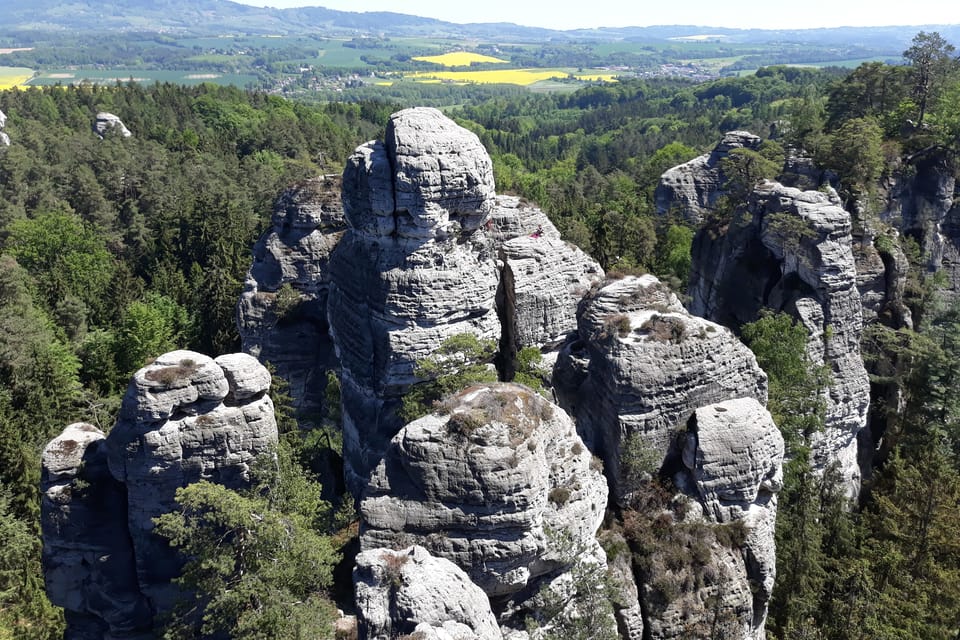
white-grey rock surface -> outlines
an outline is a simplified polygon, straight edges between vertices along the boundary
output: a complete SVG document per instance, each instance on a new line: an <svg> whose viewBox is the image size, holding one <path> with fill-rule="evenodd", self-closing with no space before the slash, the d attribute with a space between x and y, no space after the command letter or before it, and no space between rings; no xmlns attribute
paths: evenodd
<svg viewBox="0 0 960 640"><path fill-rule="evenodd" d="M4 132L0 131L0 146L6 147L11 145L11 140L9 137L9 135Z"/></svg>
<svg viewBox="0 0 960 640"><path fill-rule="evenodd" d="M606 483L576 432L573 422L562 410L522 385L499 383L468 388L446 401L446 412L432 414L410 423L397 434L371 478L360 506L363 517L361 548L394 547L403 542L418 544L460 566L489 596L502 599L532 588L540 578L552 576L572 564L576 556L602 553L593 537L603 518L607 495Z"/></svg>
<svg viewBox="0 0 960 640"><path fill-rule="evenodd" d="M107 112L98 112L93 127L94 133L102 139L109 132L115 129L124 137L131 137L132 134L119 117L114 114Z"/></svg>
<svg viewBox="0 0 960 640"><path fill-rule="evenodd" d="M4 128L7 120L7 117L5 113L1 110L0 111L0 129Z"/></svg>
<svg viewBox="0 0 960 640"><path fill-rule="evenodd" d="M293 406L304 421L325 413L327 371L337 369L327 319L327 297L330 284L329 258L346 230L341 202L341 181L339 176L320 176L291 187L279 197L274 207L272 225L257 242L253 250L253 262L246 278L238 306L238 327L244 351L273 366L277 375L288 383Z"/></svg>
<svg viewBox="0 0 960 640"><path fill-rule="evenodd" d="M711 210L721 196L725 195L724 186L725 179L720 168L720 161L734 149L741 148L756 150L762 141L759 137L746 131L733 131L725 134L720 143L710 152L669 170L663 174L655 191L655 203L658 214L664 215L670 212L677 212L686 220L696 225L702 222L707 211Z"/></svg>
<svg viewBox="0 0 960 640"><path fill-rule="evenodd" d="M251 466L258 457L274 454L278 435L269 390L270 374L248 354L225 355L215 360L193 351L176 351L163 355L134 374L122 403L119 419L107 437L89 425L72 425L47 446L43 458L43 530L46 584L49 594L68 611L68 637L110 640L148 634L155 617L170 612L179 591L170 581L179 574L182 562L165 541L153 534L155 517L175 510L176 489L204 479L235 489L247 487Z"/></svg>
<svg viewBox="0 0 960 640"><path fill-rule="evenodd" d="M358 612L359 636L361 640L391 640L402 636L441 640L501 640L502 636L486 594L470 580L464 571L448 560L433 556L421 546L411 546L401 550L378 548L366 550L357 556L354 572L355 600Z"/></svg>
<svg viewBox="0 0 960 640"><path fill-rule="evenodd" d="M802 322L809 334L807 353L815 366L827 364L832 378L823 395L827 404L824 429L814 440L814 463L820 469L837 462L849 495L854 496L859 492L860 472L857 457L857 435L866 424L870 398L869 382L859 349L863 325L863 309L852 246L850 214L843 209L835 192L803 191L768 181L756 187L750 197L746 217L718 235L706 229L698 233L694 243L690 291L692 312L733 327L755 320L762 307L787 312Z"/></svg>
<svg viewBox="0 0 960 640"><path fill-rule="evenodd" d="M685 425L692 412L699 407L729 399L748 397L766 403L767 382L752 353L726 328L688 313L674 294L652 275L614 280L587 298L578 312L579 331L567 341L555 368L555 386L560 402L577 420L578 428L590 448L603 458L605 469L617 492L638 479L620 477L621 457L627 440L636 436L659 465L670 449L676 428Z"/></svg>

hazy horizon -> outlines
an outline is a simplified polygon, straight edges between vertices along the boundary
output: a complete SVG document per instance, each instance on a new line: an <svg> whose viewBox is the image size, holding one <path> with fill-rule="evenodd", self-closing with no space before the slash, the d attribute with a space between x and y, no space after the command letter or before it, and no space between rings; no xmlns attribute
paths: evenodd
<svg viewBox="0 0 960 640"><path fill-rule="evenodd" d="M526 26L566 30L585 28L668 25L700 25L705 27L783 29L850 27L917 26L936 24L960 24L960 4L947 6L930 0L918 0L910 4L906 12L904 3L888 1L840 3L826 0L811 0L803 5L803 11L789 12L772 10L769 2L758 0L733 0L723 3L705 0L689 0L684 3L657 3L650 6L627 5L620 2L603 1L587 3L548 2L537 0L522 3L504 0L489 0L483 3L452 3L445 0L409 0L401 4L391 0L235 0L249 5L278 7L318 6L345 11L389 11L459 23L484 22L510 22Z"/></svg>

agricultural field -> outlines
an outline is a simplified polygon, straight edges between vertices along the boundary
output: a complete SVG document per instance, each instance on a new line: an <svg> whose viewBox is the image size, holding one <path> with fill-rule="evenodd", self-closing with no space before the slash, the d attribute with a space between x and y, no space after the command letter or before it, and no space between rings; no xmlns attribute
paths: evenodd
<svg viewBox="0 0 960 640"><path fill-rule="evenodd" d="M450 67L469 66L473 64L508 64L509 61L485 55L463 51L459 51L433 56L421 56L413 57L412 60L431 63L440 65L444 67Z"/></svg>
<svg viewBox="0 0 960 640"><path fill-rule="evenodd" d="M33 76L33 70L28 68L18 67L0 67L0 90L7 89L23 85Z"/></svg>
<svg viewBox="0 0 960 640"><path fill-rule="evenodd" d="M580 71L570 68L556 68L554 69L504 69L473 71L453 71L419 72L404 74L405 78L421 82L446 82L472 84L510 84L522 86L529 86L539 82L560 79L573 79L583 82L601 81L606 82L615 82L618 74L609 72L593 71Z"/></svg>
<svg viewBox="0 0 960 640"><path fill-rule="evenodd" d="M244 87L257 82L257 77L250 75L195 71L161 71L133 69L94 70L82 69L45 70L25 84L29 86L43 86L85 84L109 84L132 81L142 83L167 82L189 85L194 85L208 82L221 85L230 85Z"/></svg>

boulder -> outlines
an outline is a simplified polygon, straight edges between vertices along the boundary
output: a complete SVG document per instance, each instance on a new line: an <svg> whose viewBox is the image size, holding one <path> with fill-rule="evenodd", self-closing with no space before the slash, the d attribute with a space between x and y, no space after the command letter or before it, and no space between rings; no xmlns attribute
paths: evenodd
<svg viewBox="0 0 960 640"><path fill-rule="evenodd" d="M748 397L766 403L767 381L753 354L727 328L688 313L675 295L652 275L614 280L585 299L578 312L579 329L564 345L554 373L555 389L561 405L576 417L578 428L588 446L601 457L615 495L622 496L639 479L621 475L622 455L636 456L639 448L657 469L670 451L676 429L683 426L696 408L730 399Z"/></svg>
<svg viewBox="0 0 960 640"><path fill-rule="evenodd" d="M326 412L327 371L337 369L327 318L327 298L330 285L329 258L342 237L346 226L340 201L341 181L339 176L321 176L290 187L279 197L274 207L271 227L259 239L253 249L253 264L248 272L238 306L238 327L244 351L273 366L276 374L288 383L292 403L301 422L309 423Z"/></svg>
<svg viewBox="0 0 960 640"><path fill-rule="evenodd" d="M761 140L757 135L744 131L733 131L725 134L720 143L710 152L669 170L662 175L654 195L656 210L661 216L675 211L684 219L693 224L700 224L703 220L706 212L712 209L720 197L725 195L724 184L725 180L720 167L720 161L728 156L733 149L744 148L751 150L759 148Z"/></svg>
<svg viewBox="0 0 960 640"><path fill-rule="evenodd" d="M11 145L11 141L8 135L4 132L0 131L0 146L7 147Z"/></svg>
<svg viewBox="0 0 960 640"><path fill-rule="evenodd" d="M105 137L107 133L115 129L119 132L121 136L126 138L132 136L132 134L119 117L109 112L98 112L93 126L93 130L96 135L101 138Z"/></svg>
<svg viewBox="0 0 960 640"><path fill-rule="evenodd" d="M360 640L385 640L413 634L418 638L444 640L501 640L501 634L486 594L470 580L464 571L448 560L433 556L421 546L412 546L398 551L382 548L368 549L357 556L354 571L355 600L358 612L359 634Z"/></svg>
<svg viewBox="0 0 960 640"><path fill-rule="evenodd" d="M180 592L171 580L178 576L183 562L164 540L153 534L154 517L176 510L175 493L178 488L205 479L237 490L248 486L251 467L260 456L273 456L277 441L277 429L269 395L270 375L251 355L233 354L213 359L192 351L176 351L163 355L134 374L121 406L119 419L107 437L90 425L72 425L46 447L43 458L43 533L46 583L50 597L68 611L67 637L100 639L150 637L154 617L169 613Z"/></svg>
<svg viewBox="0 0 960 640"><path fill-rule="evenodd" d="M598 548L593 536L603 519L608 489L596 464L576 433L572 420L562 410L524 386L505 382L468 388L447 400L444 412L426 416L407 425L394 438L370 480L360 505L363 518L361 548L393 547L402 541L413 541L460 566L490 597L503 598L528 588L540 578L571 564L568 546L593 553Z"/></svg>

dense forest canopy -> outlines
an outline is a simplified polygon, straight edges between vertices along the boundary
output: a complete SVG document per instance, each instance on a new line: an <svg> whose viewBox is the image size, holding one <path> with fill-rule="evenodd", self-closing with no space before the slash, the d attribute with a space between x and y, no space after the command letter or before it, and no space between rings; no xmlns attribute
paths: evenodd
<svg viewBox="0 0 960 640"><path fill-rule="evenodd" d="M213 86L124 85L3 91L0 100L12 144L0 151L0 540L0 638L55 638L59 632L58 614L44 599L39 563L38 518L39 451L67 423L88 419L109 430L129 375L149 359L178 346L216 355L239 348L233 313L255 239L267 224L274 199L288 184L323 173L337 173L355 145L376 137L395 105L384 102L329 103L312 106L261 93ZM838 177L834 183L847 206L863 217L875 216L880 182L934 151L955 169L960 143L960 75L954 49L937 34L919 34L905 54L906 67L869 61L852 71L772 66L751 75L700 83L650 78L593 86L568 94L506 93L465 100L449 113L479 136L493 158L498 191L515 193L542 205L566 238L590 252L609 271L652 271L682 291L689 274L694 227L655 210L654 191L661 172L709 150L727 130L749 130L771 140L754 158L742 153L723 169L742 178L744 188L777 174L786 152L805 154ZM807 445L819 427L808 391L823 383L804 357L802 331L783 316L764 317L742 332L771 378L771 407L791 448L787 485L782 498L779 543L780 584L771 605L769 631L774 638L956 638L960 627L960 420L956 363L960 357L960 323L955 305L940 295L917 242L906 238L902 246L913 260L908 296L918 322L916 330L871 324L864 341L879 384L897 384L902 403L890 411L884 455L859 505L847 505L830 480L810 473ZM299 495L269 506L293 514L305 540L332 527L302 515L318 511L316 490L301 471L291 470ZM115 112L134 134L126 139L115 130L100 140L90 129L97 111ZM162 526L193 555L203 555L188 523L171 516ZM226 500L207 486L182 495L184 508ZM309 461L310 448L293 436L287 461ZM332 552L324 547L319 580L326 586ZM197 571L189 579L203 585L220 579ZM277 532L264 525L266 546Z"/></svg>

